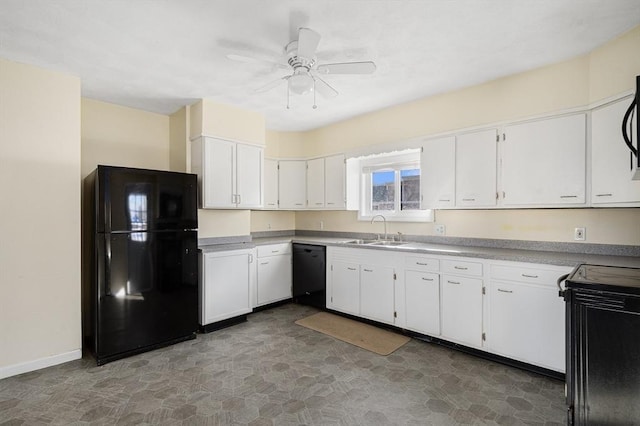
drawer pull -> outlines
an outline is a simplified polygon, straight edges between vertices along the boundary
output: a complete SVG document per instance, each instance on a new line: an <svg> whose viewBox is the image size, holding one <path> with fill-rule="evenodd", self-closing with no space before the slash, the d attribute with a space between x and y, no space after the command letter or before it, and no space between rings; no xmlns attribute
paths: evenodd
<svg viewBox="0 0 640 426"><path fill-rule="evenodd" d="M454 269L459 270L465 270L469 269L467 267L455 266L454 265Z"/></svg>
<svg viewBox="0 0 640 426"><path fill-rule="evenodd" d="M507 293L513 293L513 291L511 290L506 290L498 288L499 293L500 292Z"/></svg>
<svg viewBox="0 0 640 426"><path fill-rule="evenodd" d="M424 266L428 266L429 265L428 263L420 262L416 262L416 265Z"/></svg>
<svg viewBox="0 0 640 426"><path fill-rule="evenodd" d="M428 278L422 277L422 280L427 281L434 281L434 279L430 278Z"/></svg>
<svg viewBox="0 0 640 426"><path fill-rule="evenodd" d="M524 273L520 275L523 277L528 278L532 278L537 279L538 277L538 275L532 275L524 274Z"/></svg>
<svg viewBox="0 0 640 426"><path fill-rule="evenodd" d="M452 200L448 199L440 199L437 201L442 202L449 202Z"/></svg>
<svg viewBox="0 0 640 426"><path fill-rule="evenodd" d="M262 262L259 264L263 265L267 265L270 263L268 262Z"/></svg>
<svg viewBox="0 0 640 426"><path fill-rule="evenodd" d="M273 250L270 252L275 253L279 253L279 250Z"/></svg>
<svg viewBox="0 0 640 426"><path fill-rule="evenodd" d="M356 269L356 268L349 267L346 269L353 271L357 270Z"/></svg>
<svg viewBox="0 0 640 426"><path fill-rule="evenodd" d="M373 272L373 270L367 269L363 269L364 272Z"/></svg>
<svg viewBox="0 0 640 426"><path fill-rule="evenodd" d="M475 198L463 198L462 201L468 202L472 202L475 201Z"/></svg>
<svg viewBox="0 0 640 426"><path fill-rule="evenodd" d="M561 195L560 197L561 199L578 198L578 196L576 195Z"/></svg>
<svg viewBox="0 0 640 426"><path fill-rule="evenodd" d="M453 281L449 280L446 281L450 284L459 285L460 285L460 282Z"/></svg>
<svg viewBox="0 0 640 426"><path fill-rule="evenodd" d="M610 193L605 193L601 194L596 194L596 197L610 197L613 195Z"/></svg>
<svg viewBox="0 0 640 426"><path fill-rule="evenodd" d="M316 201L315 205L323 205L323 203L317 202Z"/></svg>

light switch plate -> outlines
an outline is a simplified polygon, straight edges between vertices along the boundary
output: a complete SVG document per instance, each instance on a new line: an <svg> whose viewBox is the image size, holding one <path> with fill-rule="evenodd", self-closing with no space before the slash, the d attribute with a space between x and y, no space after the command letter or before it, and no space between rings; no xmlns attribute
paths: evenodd
<svg viewBox="0 0 640 426"><path fill-rule="evenodd" d="M434 229L436 234L441 235L445 235L446 230L445 225L438 224L440 225L435 225Z"/></svg>

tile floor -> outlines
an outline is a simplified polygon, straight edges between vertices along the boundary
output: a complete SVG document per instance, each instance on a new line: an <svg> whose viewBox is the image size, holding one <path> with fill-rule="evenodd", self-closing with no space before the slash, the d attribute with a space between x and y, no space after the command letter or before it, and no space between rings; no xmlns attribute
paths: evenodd
<svg viewBox="0 0 640 426"><path fill-rule="evenodd" d="M508 367L435 345L413 340L388 357L380 356L294 324L295 320L317 312L314 308L290 304L249 315L248 322L205 335L199 335L197 339L98 367L88 358L22 375L0 380L0 425L78 424L251 425L368 425L545 424L564 424L563 382Z"/></svg>

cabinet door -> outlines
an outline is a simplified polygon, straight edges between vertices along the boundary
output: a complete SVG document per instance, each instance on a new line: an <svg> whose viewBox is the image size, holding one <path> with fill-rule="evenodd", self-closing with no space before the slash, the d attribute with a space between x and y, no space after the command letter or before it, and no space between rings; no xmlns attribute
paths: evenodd
<svg viewBox="0 0 640 426"><path fill-rule="evenodd" d="M263 183L262 179L263 173L263 148L255 146L241 144L237 144L236 153L237 168L236 169L236 199L237 207L246 209L262 207L262 193Z"/></svg>
<svg viewBox="0 0 640 426"><path fill-rule="evenodd" d="M307 207L313 209L325 207L325 162L324 158L317 158L319 159L308 160L307 163L306 185L307 197Z"/></svg>
<svg viewBox="0 0 640 426"><path fill-rule="evenodd" d="M283 300L290 299L292 296L291 284L292 286L292 274L291 255L280 255L278 256L269 256L258 259L257 274L257 304L258 306Z"/></svg>
<svg viewBox="0 0 640 426"><path fill-rule="evenodd" d="M264 159L264 209L276 209L278 206L278 161L271 159Z"/></svg>
<svg viewBox="0 0 640 426"><path fill-rule="evenodd" d="M421 159L421 175L420 179L421 197L421 208L426 209L440 209L453 208L455 203L455 137L450 137L442 138L425 141L422 148Z"/></svg>
<svg viewBox="0 0 640 426"><path fill-rule="evenodd" d="M502 145L502 179L504 194L503 205L508 206L544 206L583 205L585 201L585 173L586 143L585 114L579 114L508 126L505 129L505 139Z"/></svg>
<svg viewBox="0 0 640 426"><path fill-rule="evenodd" d="M394 269L390 267L384 267L373 265L361 265L360 270L360 314L364 317L389 324L393 324L394 320Z"/></svg>
<svg viewBox="0 0 640 426"><path fill-rule="evenodd" d="M628 98L594 110L591 115L592 137L592 170L591 174L592 182L591 203L596 204L621 203L640 203L640 181L631 179L632 162L635 158L624 142L621 131L622 119L632 99ZM638 115L634 115L634 129ZM634 133L634 146L638 136Z"/></svg>
<svg viewBox="0 0 640 426"><path fill-rule="evenodd" d="M203 254L203 270L201 310L201 325L210 324L222 320L245 314L251 311L250 301L251 267L252 255L248 251L238 252L208 253Z"/></svg>
<svg viewBox="0 0 640 426"><path fill-rule="evenodd" d="M550 286L539 286L521 283L515 283L491 281L489 286L490 308L489 316L490 326L490 331L487 336L487 342L492 349L502 355L533 364L558 371L565 371L565 305L564 300L558 297L557 288Z"/></svg>
<svg viewBox="0 0 640 426"><path fill-rule="evenodd" d="M356 315L360 315L360 269L358 264L337 261L332 263L330 273L331 281L330 296L328 302L329 307L339 311Z"/></svg>
<svg viewBox="0 0 640 426"><path fill-rule="evenodd" d="M306 205L306 161L290 160L279 162L279 207L282 209L304 209Z"/></svg>
<svg viewBox="0 0 640 426"><path fill-rule="evenodd" d="M338 210L346 209L346 197L345 192L346 188L345 179L346 172L345 159L345 155L336 155L325 158L325 206L327 209Z"/></svg>
<svg viewBox="0 0 640 426"><path fill-rule="evenodd" d="M202 203L204 208L230 208L235 207L235 189L234 185L235 167L235 143L227 141L210 138L204 138L204 180L202 181L203 189L202 191L203 197Z"/></svg>
<svg viewBox="0 0 640 426"><path fill-rule="evenodd" d="M478 348L482 346L482 291L483 281L479 279L449 275L442 275L442 298L441 312L442 316L442 336L462 344Z"/></svg>
<svg viewBox="0 0 640 426"><path fill-rule="evenodd" d="M456 207L491 207L496 205L497 147L496 137L498 132L494 129L465 134L457 136L456 143L455 192L456 196Z"/></svg>
<svg viewBox="0 0 640 426"><path fill-rule="evenodd" d="M405 271L405 304L406 328L432 336L440 336L440 288L439 275L435 273L412 271Z"/></svg>

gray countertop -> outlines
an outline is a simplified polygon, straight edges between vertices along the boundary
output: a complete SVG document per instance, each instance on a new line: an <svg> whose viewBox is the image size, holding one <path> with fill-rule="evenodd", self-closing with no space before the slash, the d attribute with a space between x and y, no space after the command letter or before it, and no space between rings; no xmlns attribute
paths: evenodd
<svg viewBox="0 0 640 426"><path fill-rule="evenodd" d="M259 245L263 245L289 242L321 245L350 247L374 250L392 250L411 253L454 256L545 264L564 266L575 266L582 263L631 267L640 267L640 257L599 254L588 254L558 251L517 249L513 248L489 247L481 247L466 245L445 244L418 242L409 241L405 244L398 246L375 246L350 243L355 238L347 237L313 236L301 235L282 235L253 238L236 242L230 241L223 244L201 245L200 249L205 252L251 248Z"/></svg>

